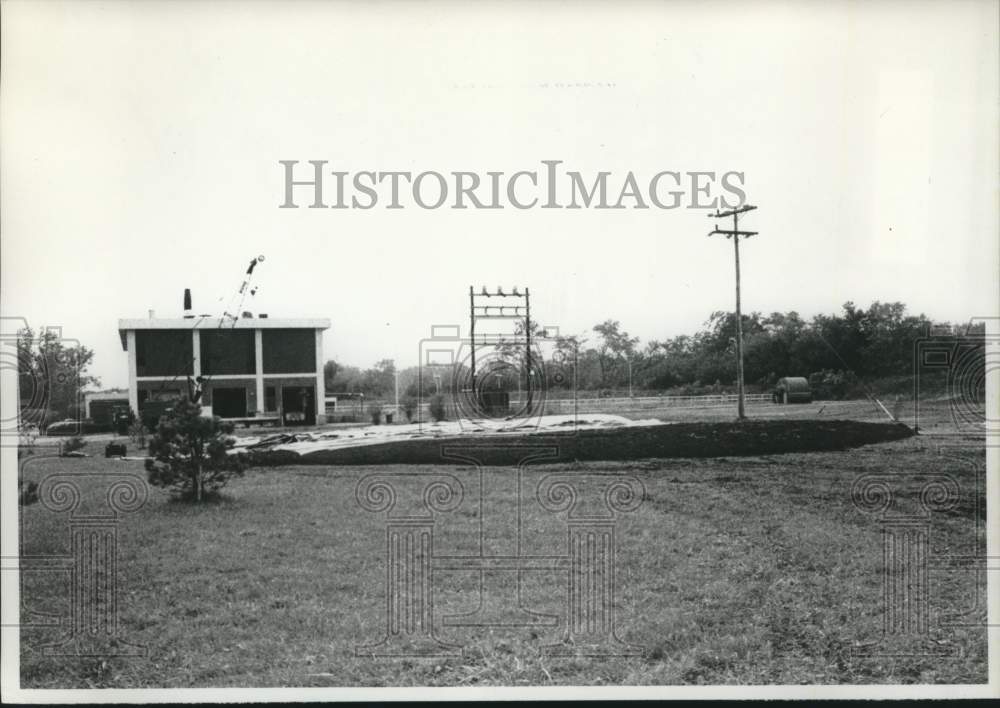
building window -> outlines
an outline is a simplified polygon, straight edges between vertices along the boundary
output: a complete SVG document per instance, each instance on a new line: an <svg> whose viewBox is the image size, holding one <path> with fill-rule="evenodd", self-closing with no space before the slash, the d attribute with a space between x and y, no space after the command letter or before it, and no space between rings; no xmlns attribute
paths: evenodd
<svg viewBox="0 0 1000 708"><path fill-rule="evenodd" d="M222 418L241 418L247 416L247 389L243 387L213 387L213 393L212 408L213 414Z"/></svg>
<svg viewBox="0 0 1000 708"><path fill-rule="evenodd" d="M315 329L266 329L262 331L263 373L304 373L315 374L317 369Z"/></svg>
<svg viewBox="0 0 1000 708"><path fill-rule="evenodd" d="M193 373L193 348L191 332L187 330L137 330L135 334L136 364L136 376L160 376L169 377L189 375Z"/></svg>
<svg viewBox="0 0 1000 708"><path fill-rule="evenodd" d="M265 406L264 410L267 412L277 412L277 407L276 400L277 402L276 388L275 386L265 386Z"/></svg>
<svg viewBox="0 0 1000 708"><path fill-rule="evenodd" d="M256 370L255 359L254 332L250 330L219 329L200 331L201 371L203 375L225 375L254 374Z"/></svg>

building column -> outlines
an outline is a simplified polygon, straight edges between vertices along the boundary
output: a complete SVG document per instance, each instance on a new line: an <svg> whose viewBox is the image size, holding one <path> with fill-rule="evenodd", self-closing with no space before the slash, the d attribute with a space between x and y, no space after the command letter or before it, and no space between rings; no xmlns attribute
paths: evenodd
<svg viewBox="0 0 1000 708"><path fill-rule="evenodd" d="M128 382L129 380L128 396L130 409L139 417L137 378L136 335L135 330L128 330L126 333L126 345L128 361Z"/></svg>
<svg viewBox="0 0 1000 708"><path fill-rule="evenodd" d="M323 358L323 329L315 329L316 355L316 368L317 368L315 393L316 403L316 424L324 424L326 420L325 393L324 363Z"/></svg>
<svg viewBox="0 0 1000 708"><path fill-rule="evenodd" d="M200 356L200 335L199 330L196 328L192 330L192 376L196 379L201 375Z"/></svg>
<svg viewBox="0 0 1000 708"><path fill-rule="evenodd" d="M202 375L200 344L200 333L196 326L192 331L192 378L196 381ZM208 398L204 392L201 384L196 384L202 392L200 401L201 411L203 416L211 417L213 415L212 406L205 403Z"/></svg>
<svg viewBox="0 0 1000 708"><path fill-rule="evenodd" d="M255 374L256 402L258 414L262 415L266 408L264 392L263 365L262 329L256 328L254 332L255 358Z"/></svg>

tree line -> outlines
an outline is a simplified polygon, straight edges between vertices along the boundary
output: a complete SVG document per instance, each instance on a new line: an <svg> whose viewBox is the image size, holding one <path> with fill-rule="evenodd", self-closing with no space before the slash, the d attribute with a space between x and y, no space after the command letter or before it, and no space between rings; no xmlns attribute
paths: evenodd
<svg viewBox="0 0 1000 708"><path fill-rule="evenodd" d="M904 393L912 390L915 342L931 333L981 337L985 334L981 322L969 329L963 324L934 322L923 314L909 314L903 302L874 302L865 309L849 301L836 313L804 318L795 311L747 314L743 316L745 380L749 391L766 391L779 377L806 376L821 397L852 396L877 379L883 392ZM713 312L698 332L643 343L628 332L618 320L606 319L580 335L549 338L535 325L532 336L541 344L533 367L547 391L556 395L574 390L594 395L626 395L630 387L636 395L647 392L697 395L735 390L735 314L727 311ZM23 420L41 424L64 418L82 418L82 391L101 385L89 372L95 352L78 342L61 339L57 332L22 330L17 337L20 402ZM392 359L384 359L366 369L329 360L323 365L327 394L363 394L366 399L393 400L398 369ZM405 368L398 371L399 399L448 392L468 383L468 367L461 364L454 367ZM523 384L524 347L516 341L523 328L511 340L477 352L479 375L498 362L511 364L493 378L512 392Z"/></svg>
<svg viewBox="0 0 1000 708"><path fill-rule="evenodd" d="M806 376L820 396L833 398L858 395L866 385L878 380L884 392L905 393L912 389L915 343L929 334L983 335L981 323L968 332L964 325L933 321L923 314L910 314L902 302L873 302L865 309L849 301L836 313L804 318L796 311L743 314L745 380L749 391L767 392L782 376ZM532 327L535 339L546 344L541 366L534 362L549 392L577 390L595 395L626 395L630 387L635 395L650 391L693 395L735 391L735 312L714 311L698 332L643 343L628 332L618 320L606 319L580 335L548 338L540 328ZM396 366L386 358L367 370L328 360L325 369L327 392L359 392L370 398L391 398L394 394ZM438 389L451 390L454 376L467 378L468 372L462 364L452 369L425 370L418 376L417 366L399 370L400 397L434 394ZM493 359L513 361L523 373L524 346L512 340L495 347ZM491 361L488 346L476 352L481 362ZM521 384L508 375L504 384L510 391ZM481 377L486 363L476 367Z"/></svg>

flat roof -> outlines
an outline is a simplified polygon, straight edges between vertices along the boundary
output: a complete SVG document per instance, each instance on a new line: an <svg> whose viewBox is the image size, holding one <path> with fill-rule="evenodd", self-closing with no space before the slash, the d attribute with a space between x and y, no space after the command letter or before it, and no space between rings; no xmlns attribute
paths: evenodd
<svg viewBox="0 0 1000 708"><path fill-rule="evenodd" d="M129 393L127 389L119 391L107 391L85 392L83 393L85 400L95 401L100 400L107 400L128 399Z"/></svg>
<svg viewBox="0 0 1000 708"><path fill-rule="evenodd" d="M325 330L331 327L330 318L285 318L259 317L234 319L230 318L206 317L195 316L191 318L148 318L118 319L118 329L123 348L127 348L126 332L133 330L178 330L239 329L316 329Z"/></svg>

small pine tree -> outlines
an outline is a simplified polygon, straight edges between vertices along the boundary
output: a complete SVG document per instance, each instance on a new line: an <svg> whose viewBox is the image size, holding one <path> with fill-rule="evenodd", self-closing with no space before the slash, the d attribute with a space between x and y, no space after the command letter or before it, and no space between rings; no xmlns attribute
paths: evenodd
<svg viewBox="0 0 1000 708"><path fill-rule="evenodd" d="M219 417L203 416L201 406L188 400L181 400L160 418L156 431L149 442L150 457L145 461L149 484L169 489L178 498L190 501L202 501L217 495L219 490L234 476L243 476L244 464L238 456L227 455L227 437L233 430L234 425L222 421Z"/></svg>

